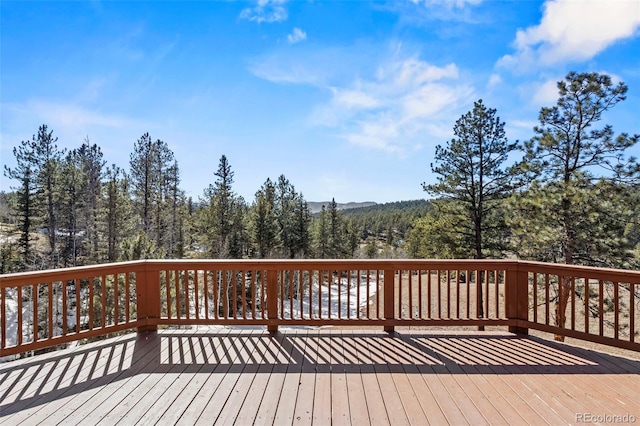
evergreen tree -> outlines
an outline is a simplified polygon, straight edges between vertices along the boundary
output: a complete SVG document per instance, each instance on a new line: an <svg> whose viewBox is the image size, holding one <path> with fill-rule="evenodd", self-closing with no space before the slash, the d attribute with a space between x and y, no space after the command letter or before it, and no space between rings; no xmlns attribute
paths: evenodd
<svg viewBox="0 0 640 426"><path fill-rule="evenodd" d="M214 174L217 178L214 184L210 185L205 192L206 202L208 205L204 220L206 228L205 241L210 256L216 258L224 258L229 257L229 248L230 238L233 228L234 211L236 196L232 189L233 179L234 173L231 168L225 155L222 155L219 161L218 169Z"/></svg>
<svg viewBox="0 0 640 426"><path fill-rule="evenodd" d="M248 216L248 205L242 197L237 196L233 198L232 208L231 231L228 247L228 256L231 258L239 259L244 257L249 254L250 240L246 224L246 219Z"/></svg>
<svg viewBox="0 0 640 426"><path fill-rule="evenodd" d="M463 231L456 215L450 215L444 214L438 209L431 211L425 216L416 220L407 235L407 245L409 256L413 258L426 259L446 259L467 258L473 256L473 247L470 236ZM456 206L450 206L447 210L452 210ZM453 204L456 202L448 201Z"/></svg>
<svg viewBox="0 0 640 426"><path fill-rule="evenodd" d="M329 257L329 243L328 220L328 213L325 206L323 205L320 211L316 220L315 235L315 249L316 257L323 259Z"/></svg>
<svg viewBox="0 0 640 426"><path fill-rule="evenodd" d="M157 188L152 197L154 208L154 239L155 245L163 251L165 255L169 255L169 242L172 236L170 226L171 218L171 214L177 206L177 200L171 200L171 193L175 189L177 195L179 179L179 170L173 153L164 141L157 140L155 144L156 165L155 168L157 184Z"/></svg>
<svg viewBox="0 0 640 426"><path fill-rule="evenodd" d="M309 252L310 238L309 226L311 221L311 215L307 204L302 195L296 192L295 188L284 175L281 175L276 186L275 205L275 214L278 227L278 234L283 256L290 258L294 258L298 256L304 256Z"/></svg>
<svg viewBox="0 0 640 426"><path fill-rule="evenodd" d="M181 257L187 256L189 252L195 251L197 249L198 237L200 230L199 224L197 220L197 214L198 210L196 204L194 202L192 197L187 197L184 205L182 211L183 212L179 219L182 223L179 229L181 235L180 239L181 243Z"/></svg>
<svg viewBox="0 0 640 426"><path fill-rule="evenodd" d="M597 175L597 171L621 171L618 165L624 162L624 151L639 141L638 134L631 137L624 133L614 138L612 126L606 125L600 129L591 128L601 119L602 114L626 98L627 86L622 82L614 86L609 76L595 73L576 73L571 71L563 81L558 82L559 96L556 107L542 108L539 116L540 126L534 127L535 137L528 141L526 159L528 167L538 173L537 183L524 200L526 215L522 215L523 225L528 221L539 222L531 205L545 204L546 223L558 224L558 238L554 238L556 248L551 251L559 254L552 259L566 263L592 264L596 261L588 241L598 241L597 226L589 217L602 199L594 196L598 183L605 184L612 176L608 173Z"/></svg>
<svg viewBox="0 0 640 426"><path fill-rule="evenodd" d="M126 237L132 235L134 231L132 215L133 209L131 202L128 179L125 173L114 164L106 170L103 195L104 199L103 219L102 221L104 228L103 232L106 236L106 252L105 257L107 262L114 262L121 259L125 259L130 256L122 254L123 249L122 244Z"/></svg>
<svg viewBox="0 0 640 426"><path fill-rule="evenodd" d="M17 200L18 227L20 232L19 245L22 268L27 269L31 269L34 263L33 254L33 237L30 235L35 231L34 226L34 219L36 215L36 175L33 149L29 141L22 141L21 144L13 149L13 153L16 160L16 166L13 168L4 165L4 175L19 182L18 186L11 188L16 190Z"/></svg>
<svg viewBox="0 0 640 426"><path fill-rule="evenodd" d="M5 175L20 182L18 189L18 205L20 220L20 246L25 267L29 268L34 264L31 233L40 225L44 225L47 236L49 256L48 267L55 267L58 263L58 247L57 243L60 200L60 188L59 184L61 161L64 152L59 150L56 144L57 140L45 124L39 127L37 135L33 135L32 141L22 141L21 145L13 149L17 162L17 166L13 168L5 167Z"/></svg>
<svg viewBox="0 0 640 426"><path fill-rule="evenodd" d="M37 135L33 137L31 143L34 161L37 173L36 178L39 197L43 206L44 219L44 223L46 227L49 246L50 266L57 266L59 261L58 244L58 229L60 202L60 168L64 151L60 151L56 145L57 137L53 137L53 131L48 131L47 125L41 125Z"/></svg>
<svg viewBox="0 0 640 426"><path fill-rule="evenodd" d="M278 237L281 248L281 253L283 257L294 258L296 249L295 244L295 214L296 194L295 189L288 179L282 174L278 179L276 186L275 199L275 214L278 227Z"/></svg>
<svg viewBox="0 0 640 426"><path fill-rule="evenodd" d="M251 225L252 239L257 251L256 256L260 258L267 258L271 256L277 244L277 225L275 213L275 186L268 177L258 192L256 192L254 204L252 210L252 218Z"/></svg>
<svg viewBox="0 0 640 426"><path fill-rule="evenodd" d="M301 193L295 195L293 227L292 231L293 235L292 242L292 256L306 257L309 255L311 247L311 238L310 227L312 219L308 204Z"/></svg>
<svg viewBox="0 0 640 426"><path fill-rule="evenodd" d="M64 232L62 233L64 241L62 252L63 263L65 267L77 265L81 242L78 241L79 220L80 212L83 207L83 196L87 191L87 187L80 161L78 150L73 150L68 152L62 167L61 181L62 185L61 218L62 217Z"/></svg>
<svg viewBox="0 0 640 426"><path fill-rule="evenodd" d="M498 254L503 248L504 234L506 227L499 212L503 201L519 186L525 183L515 174L516 168L504 166L508 156L517 149L517 143L511 143L507 140L504 129L504 124L496 114L496 109L488 109L480 100L474 103L474 108L459 118L454 127L455 138L448 142L446 147L437 146L435 156L436 165L432 164L431 169L437 176L438 183L429 185L423 183L424 190L440 199L434 203L441 210L441 214L450 218L448 220L459 224L456 229L471 239L473 246L473 258L482 259L487 251Z"/></svg>
<svg viewBox="0 0 640 426"><path fill-rule="evenodd" d="M171 236L167 237L167 229L171 220L170 215L172 211L172 207L168 201L170 188L177 188L179 177L177 165L173 153L165 142L159 139L154 142L147 132L136 142L130 158L130 165L131 171L130 175L134 204L141 220L142 229L157 251L156 255L161 256L168 254Z"/></svg>
<svg viewBox="0 0 640 426"><path fill-rule="evenodd" d="M95 144L90 144L88 136L77 151L78 159L83 172L84 190L81 194L83 209L82 215L83 217L83 227L85 234L85 246L88 257L92 263L98 262L100 257L99 253L100 239L99 229L100 225L100 203L102 186L103 170L106 163L103 159L103 154L99 146Z"/></svg>
<svg viewBox="0 0 640 426"><path fill-rule="evenodd" d="M626 98L627 86L623 83L613 84L609 76L596 73L578 73L570 72L563 81L558 82L559 97L556 106L542 108L539 117L540 125L534 128L535 135L526 145L526 165L538 174L538 179L527 193L517 198L515 204L520 213L513 226L516 241L524 247L533 247L542 259L563 262L567 264L605 264L625 258L630 253L624 242L614 236L621 230L619 219L625 208L619 202L624 199L610 192L615 186L615 178L634 169L633 161L627 163L623 152L638 142L640 135L630 136L624 133L614 138L612 126L606 125L598 130L594 128L604 113ZM569 296L569 283L565 280L559 284L559 302L556 306L556 324L564 328L566 307ZM619 167L626 162L629 167ZM612 245L607 243L618 240ZM599 170L606 173L597 174Z"/></svg>
<svg viewBox="0 0 640 426"><path fill-rule="evenodd" d="M142 230L148 235L151 229L152 202L157 180L155 153L154 146L151 137L146 132L136 143L130 158L130 174L133 199L140 216L142 224Z"/></svg>
<svg viewBox="0 0 640 426"><path fill-rule="evenodd" d="M349 257L354 258L361 238L361 234L359 233L355 224L351 220L347 220L344 227L346 236L345 241L346 245L345 250Z"/></svg>
<svg viewBox="0 0 640 426"><path fill-rule="evenodd" d="M182 241L183 235L182 228L184 224L183 218L185 217L184 212L185 208L184 193L179 187L180 181L178 162L174 159L173 163L167 170L167 174L165 180L166 193L165 198L168 205L168 213L170 213L168 220L168 236L165 244L168 258L182 257L182 254L184 242Z"/></svg>
<svg viewBox="0 0 640 426"><path fill-rule="evenodd" d="M367 258L372 259L376 258L378 253L378 249L376 245L375 239L371 238L367 241L365 248L365 254Z"/></svg>
<svg viewBox="0 0 640 426"><path fill-rule="evenodd" d="M342 258L345 254L345 248L344 227L341 213L337 210L337 204L333 198L329 205L329 208L327 212L328 218L328 258Z"/></svg>

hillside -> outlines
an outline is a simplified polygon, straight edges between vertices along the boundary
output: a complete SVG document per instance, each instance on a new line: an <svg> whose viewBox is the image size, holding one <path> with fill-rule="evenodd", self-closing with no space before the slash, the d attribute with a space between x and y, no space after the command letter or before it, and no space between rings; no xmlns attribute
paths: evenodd
<svg viewBox="0 0 640 426"><path fill-rule="evenodd" d="M396 213L400 211L405 211L409 210L419 212L427 212L431 207L431 203L426 200L423 199L419 200L415 200L391 202L382 204L372 203L369 205L358 206L349 208L349 211L343 212L345 216L356 216L374 214ZM366 203L347 203L350 204L368 204Z"/></svg>
<svg viewBox="0 0 640 426"><path fill-rule="evenodd" d="M349 210L356 209L365 208L378 205L376 204L378 203L370 201L364 202L355 202L341 203L337 203L338 210ZM330 203L330 201L317 202L309 201L308 206L312 214L320 212L323 206L327 207Z"/></svg>
<svg viewBox="0 0 640 426"><path fill-rule="evenodd" d="M345 218L351 222L354 228L362 232L363 238L374 237L379 240L383 240L390 244L395 241L399 241L405 239L405 232L410 229L415 220L426 215L432 207L431 203L426 200L411 200L386 203L346 210L342 212Z"/></svg>

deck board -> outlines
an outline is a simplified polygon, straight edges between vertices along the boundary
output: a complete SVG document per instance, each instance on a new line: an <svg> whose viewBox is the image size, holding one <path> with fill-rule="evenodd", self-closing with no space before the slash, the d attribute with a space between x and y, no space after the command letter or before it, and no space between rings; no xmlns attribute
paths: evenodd
<svg viewBox="0 0 640 426"><path fill-rule="evenodd" d="M380 344L380 340L387 337L379 334L378 338L367 339L367 343L374 366L375 373L380 389L383 398L384 404L389 420L392 425L401 424L408 424L408 419L403 406L401 398L394 381L393 374L385 358L385 351Z"/></svg>
<svg viewBox="0 0 640 426"><path fill-rule="evenodd" d="M350 424L367 424L371 422L367 404L360 365L361 356L358 352L356 341L350 333L343 333L343 358L345 361L344 369L346 378L349 406Z"/></svg>
<svg viewBox="0 0 640 426"><path fill-rule="evenodd" d="M344 355L344 349L343 345L344 339L339 330L331 335L339 335L340 339L335 339L335 343L331 344L331 358L332 362L331 371L331 416L332 424L337 425L349 425L351 422L349 393L346 370L346 363Z"/></svg>
<svg viewBox="0 0 640 426"><path fill-rule="evenodd" d="M284 381L287 374L289 364L293 361L290 355L293 349L293 342L289 339L283 339L285 333L281 333L280 338L281 343L280 350L274 352L273 357L277 360L274 364L271 369L261 402L255 417L255 423L260 425L273 424L275 420L276 414L284 385Z"/></svg>
<svg viewBox="0 0 640 426"><path fill-rule="evenodd" d="M307 332L305 329L304 331L294 332L289 336L285 336L285 341L291 341L290 348L293 359L288 363L286 372L280 392L274 419L274 424L293 424L295 408L304 364L307 338L297 338L301 336L306 336Z"/></svg>
<svg viewBox="0 0 640 426"><path fill-rule="evenodd" d="M244 400L235 420L235 424L244 425L255 424L258 411L263 399L270 375L277 360L274 350L277 350L278 344L282 342L283 334L281 334L275 339L271 339L268 335L256 336L255 341L258 353L261 354L265 362L260 362L255 374L253 376L251 384L247 390ZM255 361L259 362L260 358Z"/></svg>
<svg viewBox="0 0 640 426"><path fill-rule="evenodd" d="M396 340L387 336L383 336L374 340L384 355L383 361L387 364L387 368L396 389L400 402L400 407L405 411L403 412L410 424L424 424L428 423L426 415L423 411L418 398L407 376L404 365L411 362L405 351L399 349L392 343Z"/></svg>
<svg viewBox="0 0 640 426"><path fill-rule="evenodd" d="M293 415L293 424L307 425L312 423L314 402L316 371L316 360L311 351L316 345L308 339L304 339L308 342L305 348L305 355L302 362Z"/></svg>
<svg viewBox="0 0 640 426"><path fill-rule="evenodd" d="M214 424L302 424L307 425L340 424L574 424L579 414L633 416L640 420L640 361L531 337L522 337L500 332L433 332L408 330L389 335L376 330L306 329L286 329L272 336L261 328L244 329L203 327L137 335L131 334L32 357L0 364L0 424L23 425L50 424Z"/></svg>
<svg viewBox="0 0 640 426"><path fill-rule="evenodd" d="M373 363L371 352L367 343L367 337L372 338L369 336L356 336L357 352L364 358L360 366L363 386L366 391L365 395L371 424L376 425L390 425L390 421L386 409L382 393Z"/></svg>
<svg viewBox="0 0 640 426"><path fill-rule="evenodd" d="M99 345L92 345L77 356L71 356L66 359L71 362L64 362L65 357L60 359L65 366L53 375L52 379L56 382L51 391L43 392L30 398L25 398L19 401L27 406L12 416L11 422L15 424L37 424L40 419L51 419L52 424L56 419L65 420L71 416L80 408L84 409L93 396L100 392L102 387L117 379L118 383L126 376L135 372L135 367L129 364L133 355L132 348L139 342L130 336L123 342L130 350L125 349L118 354L123 361L116 364L122 365L122 369L112 374L98 375L99 371L108 371L108 361L112 360L115 354L112 349L120 346L121 338L113 339ZM144 347L145 342L141 341L137 347ZM15 405L10 409L19 410L19 406ZM160 343L154 340L150 345L155 345ZM53 359L48 355L45 359ZM49 387L45 386L43 390Z"/></svg>
<svg viewBox="0 0 640 426"><path fill-rule="evenodd" d="M253 332L248 332L245 338L235 339L224 339L221 347L226 349L227 353L232 352L234 355L230 362L230 367L220 381L204 409L197 419L197 424L209 425L217 421L217 420L223 412L224 408L228 401L234 402L236 398L231 398L234 392L233 391L250 359L250 354L253 348L249 348L245 344ZM188 422L190 419L184 419ZM228 423L219 423L222 424L230 424Z"/></svg>
<svg viewBox="0 0 640 426"><path fill-rule="evenodd" d="M253 386L254 379L258 372L260 361L264 355L260 349L260 345L257 344L257 340L250 339L245 341L245 346L250 360L245 364L245 368L240 372L239 377L226 402L216 422L220 424L230 425L235 423L237 418L245 405L245 402ZM237 423L243 424L241 421Z"/></svg>
<svg viewBox="0 0 640 426"><path fill-rule="evenodd" d="M316 370L315 379L315 389L313 399L313 411L312 424L330 424L332 417L331 408L331 386L332 376L329 374L331 366L331 347L327 345L322 335L315 335L307 339L307 343L311 343L310 350L310 358L315 358L315 366Z"/></svg>
<svg viewBox="0 0 640 426"><path fill-rule="evenodd" d="M144 376L144 381L128 383L126 391L131 391L101 419L101 423L110 424L126 419L126 422L132 424L144 417L159 399L170 396L165 392L172 392L170 388L178 375L158 367L167 364L178 357L181 347L179 340L182 333L171 336L161 342L157 359L152 353L145 356L145 361L140 361L142 372L138 374ZM186 367L178 363L174 368L179 373ZM120 394L119 389L115 395Z"/></svg>

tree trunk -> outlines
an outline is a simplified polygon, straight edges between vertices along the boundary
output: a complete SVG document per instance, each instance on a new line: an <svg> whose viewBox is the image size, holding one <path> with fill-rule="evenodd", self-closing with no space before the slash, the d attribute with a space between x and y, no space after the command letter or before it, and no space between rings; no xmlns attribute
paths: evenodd
<svg viewBox="0 0 640 426"><path fill-rule="evenodd" d="M564 246L563 248L565 264L569 265L573 264L573 249L575 242L575 232L571 226L572 220L570 213L570 201L566 193L562 203L563 212L564 230ZM570 293L570 277L563 277L559 279L558 288L558 300L555 307L555 325L561 328L565 328L566 324L566 310ZM554 340L564 342L564 335L554 334ZM565 187L568 187L569 183L568 172L565 175Z"/></svg>

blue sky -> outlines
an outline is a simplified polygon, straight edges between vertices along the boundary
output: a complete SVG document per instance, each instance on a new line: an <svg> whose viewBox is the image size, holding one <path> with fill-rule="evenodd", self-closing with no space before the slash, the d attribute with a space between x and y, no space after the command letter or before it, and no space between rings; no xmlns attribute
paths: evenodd
<svg viewBox="0 0 640 426"><path fill-rule="evenodd" d="M508 139L529 140L541 106L552 106L557 98L555 83L572 70L604 72L629 85L627 99L604 116L615 132L640 133L640 1L483 1L479 0L337 1L103 1L1 1L0 150L2 165L14 165L12 148L32 136L43 122L53 130L59 146L70 149L80 146L86 138L102 147L106 161L127 169L135 141L145 132L168 143L181 166L182 186L196 200L213 180L220 156L225 153L235 173L235 190L250 202L265 179L284 174L309 201L390 201L426 198L420 183L434 181L430 168L435 147L451 139L454 122L480 98L505 121ZM2 176L2 191L14 184ZM640 158L640 147L629 153Z"/></svg>

